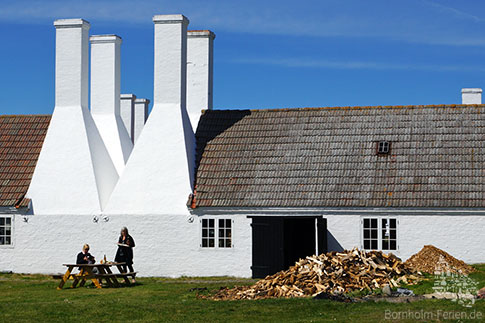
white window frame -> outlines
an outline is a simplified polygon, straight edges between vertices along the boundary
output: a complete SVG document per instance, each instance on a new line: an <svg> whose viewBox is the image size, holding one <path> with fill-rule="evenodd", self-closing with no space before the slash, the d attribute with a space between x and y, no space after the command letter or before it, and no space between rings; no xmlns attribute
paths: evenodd
<svg viewBox="0 0 485 323"><path fill-rule="evenodd" d="M14 215L8 214L0 214L0 218L9 218L10 220L10 231L11 229L10 236L10 241L11 243L7 245L0 245L0 249L9 249L14 247Z"/></svg>
<svg viewBox="0 0 485 323"><path fill-rule="evenodd" d="M199 248L202 250L232 250L234 247L234 220L230 218L224 217L202 217L199 222ZM231 234L231 245L228 247L219 247L219 220L230 220L231 226L230 230ZM214 229L215 233L214 238L214 247L206 247L202 246L203 232L203 220L214 220ZM223 239L227 239L227 237L220 237Z"/></svg>
<svg viewBox="0 0 485 323"><path fill-rule="evenodd" d="M399 222L399 218L395 216L361 216L360 223L360 242L362 250L371 251L373 250L387 252L391 252L395 253L399 252L400 247L399 238L399 228L400 224ZM386 249L382 249L382 219L387 219L388 221L392 219L396 220L396 250ZM378 244L377 249L364 249L364 219L377 219L377 239Z"/></svg>
<svg viewBox="0 0 485 323"><path fill-rule="evenodd" d="M211 218L207 218L205 219L201 219L200 222L200 231L199 229L200 234L200 238L199 240L200 244L200 248L207 249L211 249L216 247L217 237L217 219ZM214 240L214 245L213 247L209 246L209 242L207 246L203 246L203 239ZM206 228L207 230L211 230L209 229L212 228L214 232L213 237L210 237L210 235L208 232L207 236L204 236L203 231ZM208 222L208 226L204 227L203 224L204 220ZM211 219L214 223L214 226L210 228L210 223Z"/></svg>

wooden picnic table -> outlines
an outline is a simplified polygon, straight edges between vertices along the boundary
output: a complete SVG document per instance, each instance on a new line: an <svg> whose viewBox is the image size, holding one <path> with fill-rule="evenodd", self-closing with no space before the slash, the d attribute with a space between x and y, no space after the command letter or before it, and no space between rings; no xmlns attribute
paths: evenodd
<svg viewBox="0 0 485 323"><path fill-rule="evenodd" d="M67 267L67 269L64 275L54 275L53 277L61 280L57 289L60 290L69 279L74 279L71 288L75 288L79 284L80 287L84 286L87 280L91 280L97 288L102 288L102 280L104 279L109 287L118 287L121 285L117 278L122 278L126 284L130 284L129 277L135 278L137 272L125 272L126 263L100 263L98 264L62 264ZM116 266L120 274L114 274L111 270L111 266ZM75 267L79 267L79 273L75 274L72 273ZM97 273L93 272L96 267L97 269Z"/></svg>

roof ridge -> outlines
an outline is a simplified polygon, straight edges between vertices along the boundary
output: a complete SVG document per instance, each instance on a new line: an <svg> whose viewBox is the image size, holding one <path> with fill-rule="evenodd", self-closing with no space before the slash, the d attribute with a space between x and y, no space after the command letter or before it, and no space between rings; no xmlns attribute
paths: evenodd
<svg viewBox="0 0 485 323"><path fill-rule="evenodd" d="M339 106L317 107L302 107L280 108L271 108L249 109L214 109L211 111L239 111L262 112L271 112L286 111L319 110L349 110L356 109L354 110L363 109L387 109L410 108L445 108L468 107L485 107L485 104L441 104L437 105L388 105L366 106ZM204 113L209 110L203 110L203 114Z"/></svg>

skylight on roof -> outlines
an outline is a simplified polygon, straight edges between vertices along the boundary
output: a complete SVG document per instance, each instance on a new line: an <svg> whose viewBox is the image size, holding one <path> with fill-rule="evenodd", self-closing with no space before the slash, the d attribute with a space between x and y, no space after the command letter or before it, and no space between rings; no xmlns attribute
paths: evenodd
<svg viewBox="0 0 485 323"><path fill-rule="evenodd" d="M390 151L391 145L389 141L379 141L375 144L377 144L376 151L378 155L386 155L390 153Z"/></svg>

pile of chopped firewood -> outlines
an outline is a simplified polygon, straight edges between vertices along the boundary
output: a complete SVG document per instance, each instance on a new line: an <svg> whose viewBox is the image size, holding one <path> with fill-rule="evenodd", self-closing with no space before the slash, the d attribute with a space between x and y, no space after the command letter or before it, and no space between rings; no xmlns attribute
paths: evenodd
<svg viewBox="0 0 485 323"><path fill-rule="evenodd" d="M416 282L418 278L400 259L391 254L387 255L377 251L366 252L355 249L349 251L339 252L332 252L302 259L289 269L267 277L250 286L242 286L231 289L223 288L210 298L218 300L231 299L254 299L280 297L293 297L314 296L322 292L335 294L367 289L371 290L381 288L388 283L392 287L404 283L410 284Z"/></svg>
<svg viewBox="0 0 485 323"><path fill-rule="evenodd" d="M454 273L468 274L476 270L462 261L457 259L444 251L431 245L425 245L418 253L410 257L405 263L407 265L417 271L425 273L433 274L436 272L446 272L448 271Z"/></svg>

